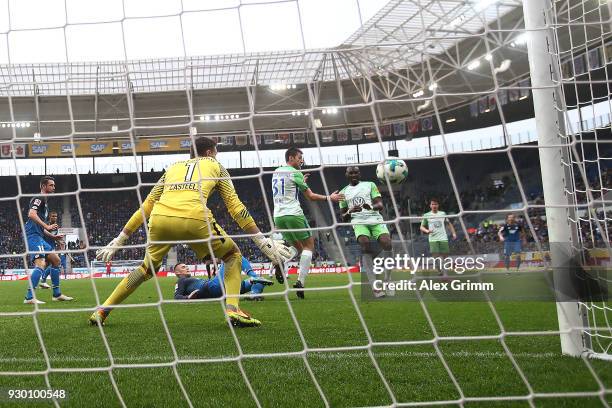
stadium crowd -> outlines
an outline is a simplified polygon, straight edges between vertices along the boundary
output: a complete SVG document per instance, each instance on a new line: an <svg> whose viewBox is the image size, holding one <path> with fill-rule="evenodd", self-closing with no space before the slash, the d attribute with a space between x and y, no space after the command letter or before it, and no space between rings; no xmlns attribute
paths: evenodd
<svg viewBox="0 0 612 408"><path fill-rule="evenodd" d="M135 191L106 191L102 193L95 193L89 192L81 194L80 199L87 235L90 246L105 246L121 231L124 225L138 207L138 198ZM141 248L124 248L118 254L118 259L143 259L145 249ZM127 245L143 245L146 241L144 229L141 228L131 236ZM76 214L76 220L73 218L73 226L81 227L78 211L72 211L73 216ZM89 252L89 260L94 258L93 250Z"/></svg>
<svg viewBox="0 0 612 408"><path fill-rule="evenodd" d="M135 190L105 190L100 192L80 192L72 202L71 215L72 227L83 227L75 199L79 200L89 244L93 246L104 246L115 237L137 207L139 201ZM24 267L24 259L17 254L24 253L23 234L15 201L5 200L0 202L0 221L4 227L3 238L0 242L0 270ZM506 211L515 201L516 186L511 179L503 179L501 183L486 185L474 185L460 192L461 204L465 210L473 210L497 208ZM498 233L505 211L493 216L476 216L468 215L463 218L468 235L475 249L480 252L500 252ZM549 238L544 208L536 206L544 205L541 190L529 190L530 205L537 205L528 209L529 220L535 235L518 210L519 222L525 225L527 245L524 249L536 249L536 240L546 245ZM262 231L270 231L269 216L259 186L252 188L250 179L239 179L235 181L236 190ZM584 247L600 247L612 235L612 210L605 214L600 209L596 214L607 230L602 236L596 222L584 214L579 225ZM401 216L419 216L428 211L430 196L422 191L409 198L401 193L396 199ZM238 235L242 233L227 212L218 193L209 198L209 205L218 223L229 235ZM589 186L596 199L612 191L612 168L605 168L600 172L590 173ZM146 239L143 227L132 235L127 245L143 245L137 248L126 248L118 252L116 259L132 260L143 259ZM265 257L249 238L236 238L237 242L246 257L253 262L265 262ZM319 233L313 261L320 262L328 260L324 243L333 240L333 234L324 231ZM437 195L441 208L449 214L457 213L459 209L455 195L449 192ZM457 252L468 251L469 247L458 218L452 218L459 237L450 247ZM186 245L177 245L178 259L187 263L197 263L196 255ZM337 229L339 238L348 246L356 244L351 226L344 226ZM584 183L578 178L576 184L576 201L580 204L586 202ZM74 253L73 267L86 266L84 253ZM62 200L53 198L51 202L50 209L62 213ZM85 242L78 241L70 243L69 250L85 249ZM388 205L385 211L385 219L394 219L395 207ZM409 236L408 222L402 219L400 226L404 236ZM426 240L425 236L419 235L418 228L412 228L415 240ZM21 211L24 218L28 200L21 199ZM389 229L397 239L397 227L392 223ZM383 201L389 203L388 193L383 192ZM91 261L94 257L93 250L86 254ZM307 215L312 227L316 226L312 217ZM143 199L150 186L141 190ZM343 180L343 174L337 173L338 180Z"/></svg>
<svg viewBox="0 0 612 408"><path fill-rule="evenodd" d="M116 236L136 209L139 202L134 190L124 191L106 191L102 193L82 193L80 198L83 215L90 245L95 246L104 246ZM264 231L270 231L270 225L264 202L258 189L247 188L247 181L238 180L235 184L240 197L258 225ZM218 194L214 194L209 198L208 206L213 213L218 224L230 235L239 235L243 233L228 213L222 200ZM267 260L250 238L235 238L244 255L252 262L263 262ZM126 260L135 260L142 259L144 255L143 247L127 248L117 252L115 259ZM187 245L177 245L177 259L188 264L199 263L195 254ZM144 245L146 239L144 228L141 227L138 232L132 235L126 245ZM313 260L318 261L326 260L326 255L323 245L319 245ZM81 223L78 211L73 211L73 226L79 227ZM76 266L85 266L84 259L80 256ZM142 191L142 198L146 197L149 189ZM89 255L90 260L94 258L94 253L90 250Z"/></svg>
<svg viewBox="0 0 612 408"><path fill-rule="evenodd" d="M0 204L0 221L3 226L3 238L0 242L0 254L5 255L16 255L13 257L0 258L0 266L7 269L18 268L24 268L23 259L15 254L24 253L24 246L23 235L16 207L14 202L2 201Z"/></svg>

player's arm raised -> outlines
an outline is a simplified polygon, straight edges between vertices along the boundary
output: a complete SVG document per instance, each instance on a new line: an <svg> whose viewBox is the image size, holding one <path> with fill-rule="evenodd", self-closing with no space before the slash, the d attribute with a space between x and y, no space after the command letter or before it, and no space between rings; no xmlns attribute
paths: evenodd
<svg viewBox="0 0 612 408"><path fill-rule="evenodd" d="M344 199L344 195L336 191L328 196L315 193L309 187L306 182L307 175L305 179L304 175L300 172L296 172L292 174L292 176L295 183L302 192L307 199L311 201L327 201L338 202Z"/></svg>
<svg viewBox="0 0 612 408"><path fill-rule="evenodd" d="M113 256L119 247L123 246L131 234L138 229L149 216L156 202L159 200L164 189L165 177L164 173L148 195L141 206L135 211L123 228L119 235L103 248L96 252L96 258L106 262L112 259Z"/></svg>
<svg viewBox="0 0 612 408"><path fill-rule="evenodd" d="M231 216L245 233L252 235L252 239L265 256L266 255L274 264L281 264L292 257L293 253L288 247L263 235L250 214L246 207L239 198L231 181L230 175L224 167L219 164L220 178L216 187L224 202Z"/></svg>

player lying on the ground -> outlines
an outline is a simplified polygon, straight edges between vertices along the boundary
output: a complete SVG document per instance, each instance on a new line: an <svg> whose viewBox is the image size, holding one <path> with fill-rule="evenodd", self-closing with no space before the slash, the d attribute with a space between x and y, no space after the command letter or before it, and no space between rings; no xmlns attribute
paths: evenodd
<svg viewBox="0 0 612 408"><path fill-rule="evenodd" d="M420 231L428 235L428 239L430 248L430 256L441 259L441 265L444 265L444 261L448 256L450 252L446 225L451 232L454 241L457 237L453 224L446 218L447 214L439 209L439 200L436 198L430 198L430 211L424 214L420 227ZM438 272L446 277L447 273L443 266Z"/></svg>
<svg viewBox="0 0 612 408"><path fill-rule="evenodd" d="M504 262L507 273L509 272L511 259L512 255L516 254L517 263L516 266L518 272L521 264L521 241L526 242L525 231L522 225L516 222L515 214L507 214L506 219L506 223L502 226L498 232L499 241L504 243Z"/></svg>
<svg viewBox="0 0 612 408"><path fill-rule="evenodd" d="M62 238L61 234L53 233L58 229L57 220L57 213L55 213L54 223L50 218L46 195L55 192L55 180L49 176L43 176L40 182L40 195L33 197L30 201L27 216L28 220L25 225L28 251L39 251L39 253L29 255L35 267L31 274L30 283L31 287L28 288L24 301L27 304L41 304L46 302L35 299L32 289L36 289L47 265L49 264L52 284L52 301L70 301L74 298L62 294L60 288L60 258L56 252L50 252L55 250L55 241Z"/></svg>
<svg viewBox="0 0 612 408"><path fill-rule="evenodd" d="M277 168L274 172L272 178L272 184L274 208L274 223L277 229L281 230L284 239L299 252L299 273L294 288L304 288L305 282L312 260L314 248L314 238L310 231L310 227L299 202L299 190L303 193L306 198L312 201L329 201L337 202L344 198L337 191L328 196L317 194L313 192L306 183L308 175L304 175L299 171L304 163L302 150L292 147L285 152L286 165ZM298 290L296 293L298 297L304 298L304 291Z"/></svg>
<svg viewBox="0 0 612 408"><path fill-rule="evenodd" d="M178 279L175 288L174 299L190 299L219 298L223 296L222 283L224 279L224 264L219 265L217 274L212 278L206 279L192 278L190 270L183 262L174 266L174 272ZM271 285L274 283L267 279L259 277L252 269L248 260L242 257L242 271L250 277L241 281L240 294L252 293L250 299L255 300L264 300L262 295L265 286Z"/></svg>
<svg viewBox="0 0 612 408"><path fill-rule="evenodd" d="M343 222L351 222L356 238L360 245L362 254L361 264L367 275L369 283L372 285L376 277L373 271L373 260L382 252L384 258L392 258L392 243L388 229L380 212L383 210L384 206L380 192L373 182L362 181L359 167L351 166L346 169L345 175L350 184L340 190L345 199L339 202ZM372 289L375 297L380 297L385 295L384 291ZM389 280L391 271L385 269L385 280ZM378 241L380 248L375 245L371 240ZM393 296L393 291L387 291L387 295Z"/></svg>
<svg viewBox="0 0 612 408"><path fill-rule="evenodd" d="M237 195L228 172L216 159L217 152L216 143L210 138L202 137L195 139L190 159L172 164L151 191L142 205L132 216L118 236L96 254L98 259L109 261L118 248L123 245L131 234L138 229L145 219L149 218L148 229L149 244L143 262L118 284L116 288L100 308L89 319L91 324L104 323L113 306L122 302L141 284L152 277L159 268L164 257L176 243L186 242L201 260L210 255L225 262L225 275L226 314L232 324L238 326L258 326L262 323L239 308L241 253L234 242L217 223L206 204L209 196L215 188L220 194L230 214L244 232L252 235L252 239L259 248L273 263L280 264L290 255L289 248L274 242L262 234L246 208Z"/></svg>

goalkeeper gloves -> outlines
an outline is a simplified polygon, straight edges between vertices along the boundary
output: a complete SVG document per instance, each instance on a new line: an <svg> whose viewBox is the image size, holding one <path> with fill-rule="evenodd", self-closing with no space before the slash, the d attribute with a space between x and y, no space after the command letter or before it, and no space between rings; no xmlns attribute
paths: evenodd
<svg viewBox="0 0 612 408"><path fill-rule="evenodd" d="M293 254L289 247L279 242L266 237L263 234L259 233L252 238L254 242L266 257L270 259L272 263L277 265L281 265L287 260L291 258Z"/></svg>
<svg viewBox="0 0 612 408"><path fill-rule="evenodd" d="M274 239L275 245L281 245L287 247L289 250L289 255L285 260L284 258L284 262L289 261L290 261L296 257L298 253L298 251L295 247L291 246L286 246L284 240Z"/></svg>
<svg viewBox="0 0 612 408"><path fill-rule="evenodd" d="M103 248L96 251L96 259L106 262L110 261L115 253L119 247L123 246L127 240L129 236L122 231L119 235Z"/></svg>

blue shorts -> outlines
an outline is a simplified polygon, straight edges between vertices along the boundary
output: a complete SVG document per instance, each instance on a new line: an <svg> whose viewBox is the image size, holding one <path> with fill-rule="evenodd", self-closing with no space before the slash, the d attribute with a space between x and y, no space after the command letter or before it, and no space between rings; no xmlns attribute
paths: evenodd
<svg viewBox="0 0 612 408"><path fill-rule="evenodd" d="M519 241L505 241L504 244L504 255L507 256L511 255L515 253L517 254L521 252L521 242Z"/></svg>
<svg viewBox="0 0 612 408"><path fill-rule="evenodd" d="M27 241L28 251L42 251L45 253L38 253L30 254L30 259L33 260L40 258L45 258L48 252L52 252L54 248L42 237L38 235L27 235Z"/></svg>
<svg viewBox="0 0 612 408"><path fill-rule="evenodd" d="M55 240L51 238L48 238L44 239L47 244L52 248L55 248L56 244Z"/></svg>

